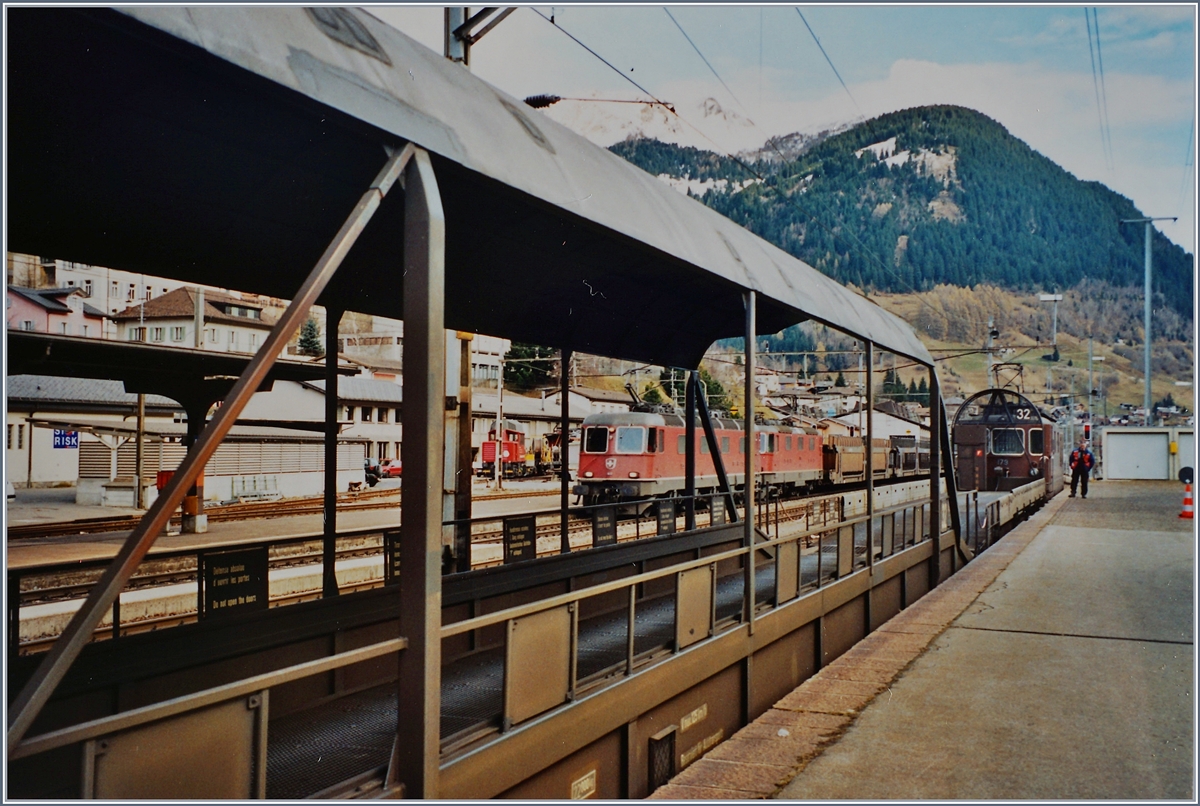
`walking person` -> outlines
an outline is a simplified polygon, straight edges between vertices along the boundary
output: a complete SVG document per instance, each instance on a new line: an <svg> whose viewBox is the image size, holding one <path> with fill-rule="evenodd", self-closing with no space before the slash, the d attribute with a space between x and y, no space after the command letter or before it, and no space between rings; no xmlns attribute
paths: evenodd
<svg viewBox="0 0 1200 806"><path fill-rule="evenodd" d="M1070 498L1075 498L1077 487L1081 486L1082 498L1087 499L1089 475L1095 464L1095 458L1088 448L1088 443L1087 439L1081 439L1076 449L1072 451L1069 457L1069 465L1071 472Z"/></svg>

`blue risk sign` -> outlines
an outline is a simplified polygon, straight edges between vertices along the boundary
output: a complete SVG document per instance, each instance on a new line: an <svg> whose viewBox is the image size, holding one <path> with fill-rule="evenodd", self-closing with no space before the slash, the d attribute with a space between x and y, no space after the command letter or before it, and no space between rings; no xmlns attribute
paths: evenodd
<svg viewBox="0 0 1200 806"><path fill-rule="evenodd" d="M53 448L58 449L77 449L79 446L79 437L78 432L58 429L53 429Z"/></svg>

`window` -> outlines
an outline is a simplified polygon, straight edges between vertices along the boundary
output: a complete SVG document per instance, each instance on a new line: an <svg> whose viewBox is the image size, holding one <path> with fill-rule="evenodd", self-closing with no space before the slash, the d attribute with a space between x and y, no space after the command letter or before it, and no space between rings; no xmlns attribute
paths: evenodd
<svg viewBox="0 0 1200 806"><path fill-rule="evenodd" d="M395 458L401 458L402 456L401 447L402 443L398 441L395 444Z"/></svg>
<svg viewBox="0 0 1200 806"><path fill-rule="evenodd" d="M93 284L91 280L84 280L83 288L86 296L90 298L93 293Z"/></svg>
<svg viewBox="0 0 1200 806"><path fill-rule="evenodd" d="M401 417L401 410L398 406L395 410L395 417L394 422L398 423L398 424L402 422Z"/></svg>
<svg viewBox="0 0 1200 806"><path fill-rule="evenodd" d="M361 408L361 422L371 422L372 418L372 407L365 406Z"/></svg>
<svg viewBox="0 0 1200 806"><path fill-rule="evenodd" d="M205 331L205 340L209 343L214 345L218 343L218 330L215 328L207 328Z"/></svg>
<svg viewBox="0 0 1200 806"><path fill-rule="evenodd" d="M237 349L238 345L238 335L237 331L230 329L228 332L228 344L231 349Z"/></svg>
<svg viewBox="0 0 1200 806"><path fill-rule="evenodd" d="M380 423L387 423L388 419L389 409L380 407L377 411L377 421Z"/></svg>
<svg viewBox="0 0 1200 806"><path fill-rule="evenodd" d="M808 449L811 451L815 450L815 437L809 437L808 442Z"/></svg>
<svg viewBox="0 0 1200 806"><path fill-rule="evenodd" d="M345 409L345 419L352 422L354 421L354 417L355 409L351 406L347 406Z"/></svg>
<svg viewBox="0 0 1200 806"><path fill-rule="evenodd" d="M257 351L258 345L258 338L259 334L255 332L249 333L249 347L251 351Z"/></svg>
<svg viewBox="0 0 1200 806"><path fill-rule="evenodd" d="M173 326L171 329L171 340L175 342L182 342L186 335L186 328L183 326Z"/></svg>
<svg viewBox="0 0 1200 806"><path fill-rule="evenodd" d="M33 320L22 320L20 329L24 331L32 331L35 329Z"/></svg>
<svg viewBox="0 0 1200 806"><path fill-rule="evenodd" d="M116 281L112 281L109 292L109 298L116 298L120 296L119 287L119 283Z"/></svg>
<svg viewBox="0 0 1200 806"><path fill-rule="evenodd" d="M131 341L145 341L146 328L142 327L129 327L127 330L127 338Z"/></svg>
<svg viewBox="0 0 1200 806"><path fill-rule="evenodd" d="M22 450L24 447L24 434L25 426L22 424L17 424L17 444L16 446L18 450Z"/></svg>
<svg viewBox="0 0 1200 806"><path fill-rule="evenodd" d="M61 322L59 328L60 334L65 335L69 334L69 324L66 322Z"/></svg>
<svg viewBox="0 0 1200 806"><path fill-rule="evenodd" d="M700 451L703 456L709 454L709 449L708 442L706 438L699 439L700 447Z"/></svg>
<svg viewBox="0 0 1200 806"><path fill-rule="evenodd" d="M81 326L82 334L84 337L88 337L91 334L89 333L90 329L89 325L85 324Z"/></svg>
<svg viewBox="0 0 1200 806"><path fill-rule="evenodd" d="M785 445L784 450L788 452L792 451L792 437L788 435L785 439Z"/></svg>
<svg viewBox="0 0 1200 806"><path fill-rule="evenodd" d="M382 441L381 441L377 443L377 456L382 461L390 458L389 449L391 443Z"/></svg>
<svg viewBox="0 0 1200 806"><path fill-rule="evenodd" d="M593 426L585 429L583 449L584 453L602 454L608 452L608 437L609 433L608 428L603 426L597 427Z"/></svg>
<svg viewBox="0 0 1200 806"><path fill-rule="evenodd" d="M7 449L12 449L13 445L13 435L14 427L12 424L8 424L6 429L7 445L6 444Z"/></svg>
<svg viewBox="0 0 1200 806"><path fill-rule="evenodd" d="M152 289L148 286L144 286L143 296L144 300L150 300L152 297Z"/></svg>
<svg viewBox="0 0 1200 806"><path fill-rule="evenodd" d="M127 298L128 301L134 301L136 298L136 284L130 283L128 287Z"/></svg>
<svg viewBox="0 0 1200 806"><path fill-rule="evenodd" d="M994 455L1020 455L1024 453L1024 444L1023 433L1020 429L1008 428L993 428L990 433L992 445L990 453Z"/></svg>
<svg viewBox="0 0 1200 806"><path fill-rule="evenodd" d="M165 333L165 327L154 327L150 329L151 337L151 341L156 342L160 342L164 341Z"/></svg>
<svg viewBox="0 0 1200 806"><path fill-rule="evenodd" d="M744 436L739 439L739 453L745 454L746 450L746 439Z"/></svg>
<svg viewBox="0 0 1200 806"><path fill-rule="evenodd" d="M1044 452L1044 432L1039 428L1034 428L1029 430L1029 453L1032 455L1042 455Z"/></svg>
<svg viewBox="0 0 1200 806"><path fill-rule="evenodd" d="M720 450L722 454L728 454L730 451L730 444L729 437L726 436L721 438L721 443Z"/></svg>
<svg viewBox="0 0 1200 806"><path fill-rule="evenodd" d="M685 454L686 450L686 437L684 434L680 434L677 439L677 453L681 455Z"/></svg>
<svg viewBox="0 0 1200 806"><path fill-rule="evenodd" d="M658 435L659 429L650 428L648 435L647 452L653 453L658 451Z"/></svg>
<svg viewBox="0 0 1200 806"><path fill-rule="evenodd" d="M641 453L645 452L646 438L646 429L640 427L622 426L617 428L616 435L616 452L626 454Z"/></svg>

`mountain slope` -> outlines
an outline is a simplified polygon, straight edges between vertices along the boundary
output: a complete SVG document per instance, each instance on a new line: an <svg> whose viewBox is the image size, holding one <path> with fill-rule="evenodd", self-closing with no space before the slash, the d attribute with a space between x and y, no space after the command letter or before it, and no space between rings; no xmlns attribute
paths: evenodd
<svg viewBox="0 0 1200 806"><path fill-rule="evenodd" d="M928 290L939 284L970 286L985 282L1026 292L1068 289L1087 278L1126 288L1143 283L1143 225L1121 225L1118 220L1142 217L1131 201L1099 183L1081 181L1007 132L999 123L975 111L955 106L912 108L873 119L771 160L769 146L757 152L753 163L697 149L644 140L619 142L610 149L650 172L675 179L723 180L704 183L701 199L711 207L842 282L889 292ZM1194 282L1193 257L1155 231L1152 241L1155 290L1185 319L1191 320Z"/></svg>

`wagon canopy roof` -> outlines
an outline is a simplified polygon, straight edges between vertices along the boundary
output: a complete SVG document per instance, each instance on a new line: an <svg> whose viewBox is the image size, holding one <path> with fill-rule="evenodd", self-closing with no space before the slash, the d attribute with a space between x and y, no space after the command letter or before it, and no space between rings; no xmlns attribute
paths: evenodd
<svg viewBox="0 0 1200 806"><path fill-rule="evenodd" d="M711 210L582 138L362 11L285 7L136 7L121 9L9 8L9 249L284 297L292 295L385 159L384 147L411 141L432 152L446 219L446 327L666 365L694 367L713 340L744 333L741 292L750 288L759 293L759 332L769 333L805 319L815 319L903 355L930 363L927 351L906 323ZM401 318L401 193L390 194L320 302L333 307Z"/></svg>

